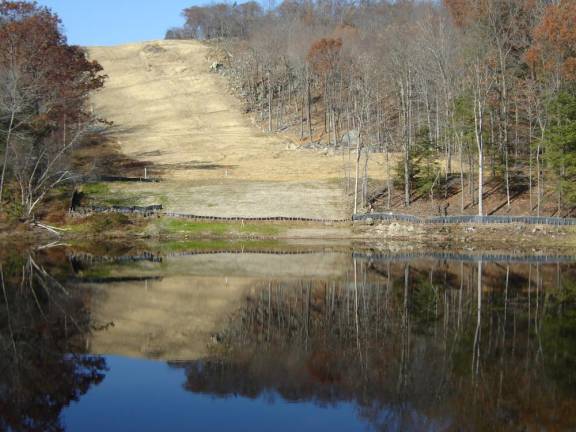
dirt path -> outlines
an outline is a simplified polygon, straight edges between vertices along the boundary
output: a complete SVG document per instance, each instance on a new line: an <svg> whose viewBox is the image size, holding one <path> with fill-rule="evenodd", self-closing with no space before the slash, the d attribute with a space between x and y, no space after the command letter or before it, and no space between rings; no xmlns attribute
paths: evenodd
<svg viewBox="0 0 576 432"><path fill-rule="evenodd" d="M332 156L292 148L278 135L261 133L241 111L239 102L227 92L225 78L209 71L208 48L196 41L155 41L119 46L89 48L90 56L100 62L109 78L105 88L93 97L92 103L96 114L114 122L112 136L127 156L150 164L150 170L161 174L163 181L156 184L135 184L113 185L113 191L136 194L140 203L163 203L167 210L205 215L240 216L289 216L337 218L346 216L341 179L349 156L336 155Z"/></svg>

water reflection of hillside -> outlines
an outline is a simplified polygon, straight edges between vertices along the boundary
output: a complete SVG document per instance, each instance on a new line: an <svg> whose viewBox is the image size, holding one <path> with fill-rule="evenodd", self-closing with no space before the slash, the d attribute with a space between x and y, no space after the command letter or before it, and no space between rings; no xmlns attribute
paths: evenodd
<svg viewBox="0 0 576 432"><path fill-rule="evenodd" d="M90 307L93 319L100 325L108 325L106 331L94 333L90 339L90 350L100 354L112 354L168 360L184 360L203 357L208 354L207 345L226 319L238 306L246 294L262 279L275 278L286 280L315 279L332 279L341 277L349 265L351 256L339 253L292 253L288 254L242 253L197 254L192 253L158 257L143 255L147 260L135 255L132 260L122 257L118 260L72 257L76 271L73 282L80 285L90 294Z"/></svg>
<svg viewBox="0 0 576 432"><path fill-rule="evenodd" d="M337 280L259 281L231 314L227 325L212 339L211 356L202 360L172 364L187 371L186 388L192 391L225 397L235 395L254 397L264 394L275 394L289 401L313 400L321 404L330 404L345 400L357 402L359 415L378 429L419 430L423 428L467 430L488 429L512 430L536 428L564 429L576 426L576 336L576 315L573 308L576 297L576 267L568 263L485 262L478 260L453 261L421 258L417 260L351 260L343 278Z"/></svg>

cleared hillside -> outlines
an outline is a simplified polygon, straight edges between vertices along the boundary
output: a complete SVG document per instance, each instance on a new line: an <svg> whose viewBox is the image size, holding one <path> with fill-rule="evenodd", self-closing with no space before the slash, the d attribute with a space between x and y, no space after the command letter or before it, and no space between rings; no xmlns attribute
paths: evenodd
<svg viewBox="0 0 576 432"><path fill-rule="evenodd" d="M109 77L104 88L94 96L92 102L96 114L115 123L108 134L126 156L148 166L148 172L163 179L161 183L111 184L111 192L134 196L140 204L163 202L167 210L206 215L233 216L293 216L327 218L339 218L346 215L342 182L345 166L350 164L349 155L328 155L313 151L297 149L279 135L266 134L255 127L241 110L240 104L227 90L225 78L211 72L207 46L195 41L155 41L118 46L89 48L90 57L100 62Z"/></svg>

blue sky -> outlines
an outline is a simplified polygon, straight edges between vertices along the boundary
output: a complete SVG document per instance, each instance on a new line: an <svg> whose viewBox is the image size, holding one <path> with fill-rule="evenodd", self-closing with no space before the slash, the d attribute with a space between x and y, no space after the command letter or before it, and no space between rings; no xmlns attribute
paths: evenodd
<svg viewBox="0 0 576 432"><path fill-rule="evenodd" d="M111 45L144 40L163 39L166 30L170 27L182 25L184 21L180 14L183 9L191 5L205 3L198 0L38 0L39 4L47 6L59 15L63 22L69 43L83 46L98 45Z"/></svg>

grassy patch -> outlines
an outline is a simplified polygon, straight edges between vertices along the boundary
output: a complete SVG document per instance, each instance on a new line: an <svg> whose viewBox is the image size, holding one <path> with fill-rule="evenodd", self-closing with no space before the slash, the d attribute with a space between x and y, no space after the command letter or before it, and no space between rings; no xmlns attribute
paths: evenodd
<svg viewBox="0 0 576 432"><path fill-rule="evenodd" d="M252 223L248 224L215 222L194 221L178 219L162 219L158 221L160 232L163 234L182 234L194 236L199 236L222 237L239 235L246 236L274 236L279 234L283 230L277 225L264 223L260 224Z"/></svg>
<svg viewBox="0 0 576 432"><path fill-rule="evenodd" d="M85 202L90 205L113 206L131 206L139 204L143 198L137 194L121 192L122 191L112 191L108 183L88 183L81 186L81 191L85 196Z"/></svg>
<svg viewBox="0 0 576 432"><path fill-rule="evenodd" d="M82 271L80 274L82 278L91 279L103 279L111 276L112 272L114 269L114 265L110 265L106 266L99 266L91 267Z"/></svg>
<svg viewBox="0 0 576 432"><path fill-rule="evenodd" d="M88 183L88 184L84 184L81 188L81 192L87 195L106 195L110 194L110 189L107 183Z"/></svg>
<svg viewBox="0 0 576 432"><path fill-rule="evenodd" d="M264 223L258 224L253 223L251 224L237 224L238 230L240 233L258 234L269 236L273 236L277 235L281 232L281 228L277 225Z"/></svg>
<svg viewBox="0 0 576 432"><path fill-rule="evenodd" d="M333 177L326 179L325 182L330 185L339 186L345 183L346 179L343 177Z"/></svg>
<svg viewBox="0 0 576 432"><path fill-rule="evenodd" d="M226 234L228 231L228 225L226 224L201 222L176 219L163 219L159 221L161 232L170 234L172 233L198 235L209 235L220 236Z"/></svg>
<svg viewBox="0 0 576 432"><path fill-rule="evenodd" d="M198 250L216 250L230 248L230 242L223 240L212 240L208 241L204 240L190 241L166 241L161 243L159 249L160 253L188 252Z"/></svg>
<svg viewBox="0 0 576 432"><path fill-rule="evenodd" d="M67 228L76 233L97 234L103 234L107 232L120 231L127 231L132 227L133 223L127 215L116 213L106 213L104 214L98 214L92 215L80 220L76 223L69 226Z"/></svg>
<svg viewBox="0 0 576 432"><path fill-rule="evenodd" d="M68 224L64 226L70 234L97 235L106 235L114 237L126 237L135 236L175 238L187 239L191 238L202 239L250 239L248 240L275 237L286 231L287 226L281 224L263 223L252 223L246 224L187 220L175 218L144 219L118 213L102 213L91 215L81 219L74 219L68 220ZM174 241L174 248L194 249L204 244L186 241L187 245L179 245ZM229 243L223 242L210 242L209 248L220 248Z"/></svg>
<svg viewBox="0 0 576 432"><path fill-rule="evenodd" d="M220 239L212 240L185 240L163 241L157 245L159 254L167 253L199 251L207 251L220 250L224 251L253 250L269 250L277 248L280 243L275 240L249 240L239 241Z"/></svg>

